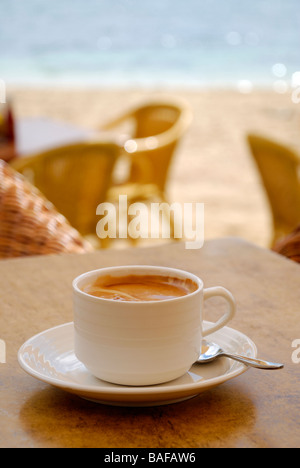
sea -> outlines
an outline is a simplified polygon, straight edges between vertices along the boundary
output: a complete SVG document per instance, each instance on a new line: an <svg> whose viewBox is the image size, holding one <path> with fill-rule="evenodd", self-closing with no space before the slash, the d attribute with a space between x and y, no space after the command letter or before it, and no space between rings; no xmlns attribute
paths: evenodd
<svg viewBox="0 0 300 468"><path fill-rule="evenodd" d="M224 87L239 86L246 91L254 86L275 86L281 90L300 77L300 5L298 0L0 0L0 79L10 84L34 86L42 85L95 86L109 87L148 86Z"/></svg>

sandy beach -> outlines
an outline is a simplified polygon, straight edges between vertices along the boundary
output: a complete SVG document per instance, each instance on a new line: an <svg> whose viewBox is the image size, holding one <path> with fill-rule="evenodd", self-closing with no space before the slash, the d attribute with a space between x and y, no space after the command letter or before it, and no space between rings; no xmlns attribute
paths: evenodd
<svg viewBox="0 0 300 468"><path fill-rule="evenodd" d="M293 103L291 99L291 93L279 94L273 91L255 91L249 94L242 94L236 91L220 90L135 89L99 89L27 88L9 89L17 117L45 116L93 129L125 109L141 102L146 98L179 96L189 102L195 115L192 124L178 150L172 165L168 190L170 201L183 202L201 202L205 204L205 239L228 236L239 236L261 246L268 246L271 234L270 215L268 205L259 176L246 143L245 137L250 131L273 138L300 151L300 106Z"/></svg>

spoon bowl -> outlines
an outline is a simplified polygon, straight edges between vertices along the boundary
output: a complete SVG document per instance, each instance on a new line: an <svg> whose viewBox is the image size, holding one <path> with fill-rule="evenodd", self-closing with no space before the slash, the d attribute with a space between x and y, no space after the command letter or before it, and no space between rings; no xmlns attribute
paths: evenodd
<svg viewBox="0 0 300 468"><path fill-rule="evenodd" d="M284 367L284 365L279 363L275 363L259 359L251 358L246 356L235 354L228 353L223 350L220 346L215 343L210 343L203 339L202 346L202 351L196 363L199 364L205 364L211 362L219 357L227 357L238 361L248 366L257 368L261 369L272 370L280 369Z"/></svg>

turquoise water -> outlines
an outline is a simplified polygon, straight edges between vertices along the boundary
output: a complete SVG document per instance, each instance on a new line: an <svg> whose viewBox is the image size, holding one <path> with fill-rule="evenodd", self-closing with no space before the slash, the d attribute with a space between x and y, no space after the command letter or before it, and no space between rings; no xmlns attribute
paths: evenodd
<svg viewBox="0 0 300 468"><path fill-rule="evenodd" d="M159 84L197 86L208 85L214 86L235 84L241 80L246 80L259 85L268 85L278 79L290 80L293 73L300 70L300 17L299 0L69 0L0 0L0 78L10 83L36 84L41 83L123 86L134 85L155 85Z"/></svg>

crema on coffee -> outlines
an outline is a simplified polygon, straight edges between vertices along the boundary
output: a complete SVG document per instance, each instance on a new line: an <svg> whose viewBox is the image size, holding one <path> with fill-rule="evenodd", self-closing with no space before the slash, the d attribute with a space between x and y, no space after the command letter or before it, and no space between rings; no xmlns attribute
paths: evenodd
<svg viewBox="0 0 300 468"><path fill-rule="evenodd" d="M171 299L185 296L197 290L197 284L191 280L159 275L129 275L120 277L108 276L100 276L92 282L82 287L82 291L88 294L96 297L118 301L132 301L136 302L147 301L158 301Z"/></svg>

